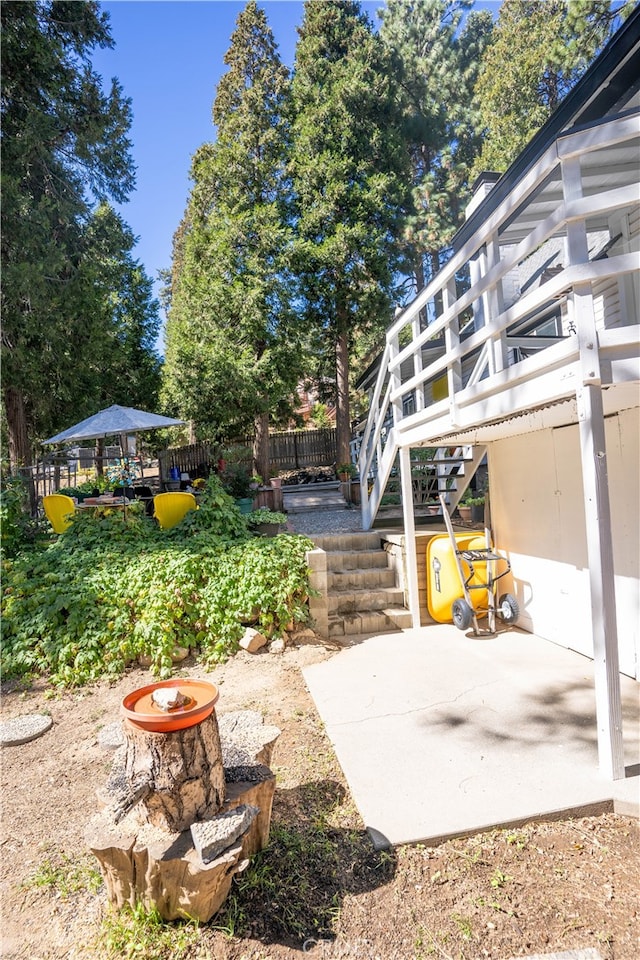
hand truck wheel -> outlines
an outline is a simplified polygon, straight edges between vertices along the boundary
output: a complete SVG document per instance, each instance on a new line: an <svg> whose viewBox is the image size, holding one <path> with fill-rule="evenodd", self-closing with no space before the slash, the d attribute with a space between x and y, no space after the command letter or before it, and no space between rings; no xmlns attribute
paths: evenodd
<svg viewBox="0 0 640 960"><path fill-rule="evenodd" d="M454 625L460 630L465 630L469 628L473 619L473 611L470 605L464 599L460 598L455 600L452 606L452 617Z"/></svg>
<svg viewBox="0 0 640 960"><path fill-rule="evenodd" d="M515 623L519 617L519 605L515 597L510 594L504 594L499 599L497 610L497 614L504 622L511 623Z"/></svg>

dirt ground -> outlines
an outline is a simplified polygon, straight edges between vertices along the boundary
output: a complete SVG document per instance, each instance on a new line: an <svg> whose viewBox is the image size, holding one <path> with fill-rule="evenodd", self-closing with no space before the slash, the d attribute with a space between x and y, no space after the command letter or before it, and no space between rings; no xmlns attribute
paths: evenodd
<svg viewBox="0 0 640 960"><path fill-rule="evenodd" d="M2 749L2 835L1 840L2 956L14 960L125 957L162 960L292 960L297 957L396 960L508 958L588 947L597 949L604 960L636 960L640 938L640 849L638 822L608 813L600 816L541 823L449 841L436 848L415 846L374 853L300 671L302 666L338 654L317 645L287 649L283 655L242 653L209 674L190 661L181 674L208 678L220 687L219 713L254 708L282 730L271 764L277 776L270 845L236 881L225 907L208 925L156 925L112 911L84 840L84 826L97 810L96 792L106 781L113 755L98 742L99 729L116 720L122 696L153 679L146 670L134 669L116 685L105 684L61 694L40 683L28 690L4 689L1 703L3 719L29 713L49 713L54 726L37 741Z"/></svg>

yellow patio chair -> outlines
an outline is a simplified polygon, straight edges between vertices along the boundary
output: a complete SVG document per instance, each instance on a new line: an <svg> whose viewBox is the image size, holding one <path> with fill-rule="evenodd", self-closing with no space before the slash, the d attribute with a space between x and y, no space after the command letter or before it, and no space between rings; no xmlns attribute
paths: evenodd
<svg viewBox="0 0 640 960"><path fill-rule="evenodd" d="M185 492L169 492L158 494L154 497L154 516L157 520L161 529L170 529L179 523L189 511L196 510L197 506L196 500L193 494Z"/></svg>
<svg viewBox="0 0 640 960"><path fill-rule="evenodd" d="M71 497L61 494L52 494L43 497L42 503L45 514L56 534L61 534L65 532L71 524L71 518L75 512L75 503Z"/></svg>

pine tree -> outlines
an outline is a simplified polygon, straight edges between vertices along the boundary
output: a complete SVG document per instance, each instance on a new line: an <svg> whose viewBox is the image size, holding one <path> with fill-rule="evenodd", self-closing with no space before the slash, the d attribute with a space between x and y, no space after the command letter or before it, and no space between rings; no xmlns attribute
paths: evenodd
<svg viewBox="0 0 640 960"><path fill-rule="evenodd" d="M408 263L406 269L413 274L417 290L439 269L441 255L462 219L467 198L471 163L480 147L471 106L478 61L492 31L492 17L488 11L470 14L461 29L462 14L472 5L473 0L389 0L382 14L381 38L393 53L399 69L400 108L403 118L403 133L410 156L413 193L413 209L406 217L405 239Z"/></svg>
<svg viewBox="0 0 640 960"><path fill-rule="evenodd" d="M482 59L476 92L480 123L484 133L483 149L475 165L476 174L486 170L504 171L526 145L572 87L614 31L635 6L635 0L620 7L607 0L547 0L543 3L533 0L504 0L491 42Z"/></svg>
<svg viewBox="0 0 640 960"><path fill-rule="evenodd" d="M282 65L263 11L251 0L240 14L224 62L230 67L219 83L212 112L217 128L217 142L204 145L195 155L192 166L193 186L184 219L175 237L169 314L167 324L164 393L181 416L197 421L200 434L228 439L252 426L255 435L254 456L259 474L268 476L268 419L291 401L299 378L301 361L291 301L291 280L288 259L291 240L286 184L288 70Z"/></svg>
<svg viewBox="0 0 640 960"><path fill-rule="evenodd" d="M396 90L389 57L357 2L307 2L297 50L292 88L294 108L291 169L296 207L296 246L295 267L307 325L315 335L315 352L334 368L338 461L349 461L350 425L349 384L350 361L358 341L372 328L382 330L388 325L394 291L394 274L399 258L398 242L407 195L407 159L399 129Z"/></svg>
<svg viewBox="0 0 640 960"><path fill-rule="evenodd" d="M107 17L95 2L76 3L65 0L34 1L2 4L2 137L3 400L8 427L11 465L30 462L34 442L45 434L54 413L73 406L81 410L86 394L83 390L84 360L100 365L101 332L87 345L93 317L102 310L91 280L95 276L96 262L88 231L95 199L125 200L135 184L127 136L131 120L130 106L116 81L108 95L103 94L100 79L91 69L91 50L112 45Z"/></svg>

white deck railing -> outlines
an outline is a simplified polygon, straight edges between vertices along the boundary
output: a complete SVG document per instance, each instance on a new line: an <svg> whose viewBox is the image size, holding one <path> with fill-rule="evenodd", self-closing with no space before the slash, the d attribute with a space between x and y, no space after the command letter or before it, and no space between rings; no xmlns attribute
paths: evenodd
<svg viewBox="0 0 640 960"><path fill-rule="evenodd" d="M578 223L586 231L606 228L614 216L636 210L639 198L638 173L630 159L640 139L640 116L635 112L558 138L526 173L478 229L388 330L359 455L364 527L371 526L399 450L412 446L435 444L488 423L574 394L587 374L581 361L581 328L574 323L571 334L566 329L573 316L573 297L595 282L639 272L639 256L633 242L607 258L589 261L587 252L581 262L569 262L563 270L507 306L503 292L503 281L551 238L565 237ZM564 317L566 335L561 338L528 337L535 354L514 362L511 337L523 324L546 318L552 308ZM637 318L625 317L626 326L616 330L615 344L621 357L638 351ZM560 197L554 210L541 220L534 207L551 183ZM466 292L456 294L456 278L466 271L477 273ZM433 401L430 386L446 377L446 398ZM426 363L423 350L436 340L446 344ZM426 307L436 319L423 328L419 317ZM603 328L603 338L611 355L612 345ZM521 227L514 243L514 223ZM610 172L623 172L615 181ZM481 326L470 317L481 316ZM409 402L412 413L403 413ZM600 376L596 363L593 376Z"/></svg>

